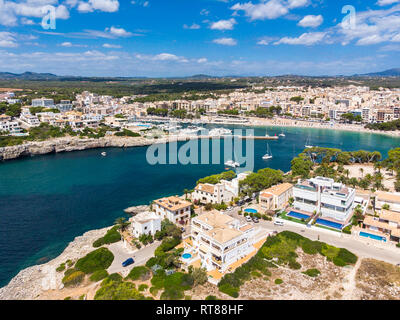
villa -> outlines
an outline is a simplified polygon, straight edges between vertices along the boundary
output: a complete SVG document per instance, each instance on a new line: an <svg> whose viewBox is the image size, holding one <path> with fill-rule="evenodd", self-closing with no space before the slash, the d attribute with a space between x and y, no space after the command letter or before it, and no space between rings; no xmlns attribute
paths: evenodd
<svg viewBox="0 0 400 320"><path fill-rule="evenodd" d="M248 173L240 173L237 177L231 180L232 181L222 180L216 184L211 184L207 183L203 184L198 184L194 190L192 194L192 200L201 202L202 203L210 203L215 204L228 203L232 201L236 197L239 195L239 182L247 177Z"/></svg>
<svg viewBox="0 0 400 320"><path fill-rule="evenodd" d="M293 195L293 185L289 183L283 183L278 185L277 185L265 190L261 191L259 198L259 203L262 209L266 211L278 210L285 208L289 201L289 200Z"/></svg>
<svg viewBox="0 0 400 320"><path fill-rule="evenodd" d="M355 196L355 189L347 187L340 183L335 183L333 179L321 177L317 177L308 180L300 181L293 187L293 195L295 200L293 206L295 209L310 213L316 213L321 215L321 218L326 218L330 220L344 224L350 219L352 214Z"/></svg>
<svg viewBox="0 0 400 320"><path fill-rule="evenodd" d="M172 196L170 197L162 198L154 201L153 208L158 216L162 219L167 219L175 224L187 225L190 220L191 212L191 208L192 204L188 201L182 199L177 196Z"/></svg>
<svg viewBox="0 0 400 320"><path fill-rule="evenodd" d="M128 220L131 222L132 234L137 238L144 234L149 234L154 235L156 232L161 230L161 223L162 219L154 212L142 212Z"/></svg>
<svg viewBox="0 0 400 320"><path fill-rule="evenodd" d="M206 271L217 270L223 273L229 270L230 265L245 257L255 250L253 245L255 242L255 227L246 223L242 223L237 219L231 217L214 210L200 215L192 219L191 226L191 236L193 243L193 248L196 253L201 259L201 266L208 270Z"/></svg>
<svg viewBox="0 0 400 320"><path fill-rule="evenodd" d="M382 210L379 216L380 217L366 216L363 222L363 229L359 229L361 236L369 237L374 239L387 241L388 240L398 242L400 241L400 213L398 212L387 210ZM364 233L365 230L372 232L373 233Z"/></svg>
<svg viewBox="0 0 400 320"><path fill-rule="evenodd" d="M376 209L380 210L384 205L388 205L391 211L392 210L393 211L400 212L400 193L392 193L380 191L379 191L377 192L376 193L376 203L375 205Z"/></svg>

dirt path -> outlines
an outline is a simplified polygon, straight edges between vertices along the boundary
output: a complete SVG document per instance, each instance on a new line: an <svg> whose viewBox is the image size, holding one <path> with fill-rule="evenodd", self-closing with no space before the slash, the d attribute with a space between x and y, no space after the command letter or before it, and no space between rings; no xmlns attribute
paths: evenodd
<svg viewBox="0 0 400 320"><path fill-rule="evenodd" d="M353 294L355 293L356 285L356 275L362 261L362 257L361 259L360 257L355 265L346 277L343 282L343 287L344 289L342 297L342 300L354 300L358 298Z"/></svg>

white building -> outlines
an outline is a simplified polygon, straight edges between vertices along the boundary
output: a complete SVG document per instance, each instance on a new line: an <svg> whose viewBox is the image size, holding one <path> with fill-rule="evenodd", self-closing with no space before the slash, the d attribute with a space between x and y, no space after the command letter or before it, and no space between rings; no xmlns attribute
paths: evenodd
<svg viewBox="0 0 400 320"><path fill-rule="evenodd" d="M335 183L333 179L321 177L317 177L312 179L301 181L293 187L293 195L295 200L293 206L296 209L305 211L311 213L315 212L319 214L320 213L322 218L329 218L341 222L346 222L351 217L355 196L355 189L346 187L346 186L340 183Z"/></svg>
<svg viewBox="0 0 400 320"><path fill-rule="evenodd" d="M255 230L254 226L245 223L241 223L240 220L231 217L214 210L200 215L192 219L191 226L191 233L193 244L193 248L200 257L201 261L201 265L209 271L216 269L222 272L226 272L231 264L243 258L256 249L252 246L255 242Z"/></svg>
<svg viewBox="0 0 400 320"><path fill-rule="evenodd" d="M22 108L22 112L19 119L21 122L21 126L25 128L29 128L36 127L40 125L40 122L37 116L31 114L28 108Z"/></svg>
<svg viewBox="0 0 400 320"><path fill-rule="evenodd" d="M260 192L259 203L262 208L267 211L284 209L284 207L288 204L289 200L293 195L293 185L289 183L282 183Z"/></svg>
<svg viewBox="0 0 400 320"><path fill-rule="evenodd" d="M186 225L190 221L191 211L191 203L176 196L172 196L170 197L164 198L153 201L153 208L158 216L162 219L167 219L175 224Z"/></svg>
<svg viewBox="0 0 400 320"><path fill-rule="evenodd" d="M40 98L42 99L33 99L32 102L32 107L54 107L54 100L52 99Z"/></svg>
<svg viewBox="0 0 400 320"><path fill-rule="evenodd" d="M148 235L149 234L154 235L156 232L161 230L161 223L162 219L154 212L141 212L135 216L130 219L132 231L132 235L133 235L137 238L144 234Z"/></svg>
<svg viewBox="0 0 400 320"><path fill-rule="evenodd" d="M0 115L0 132L6 132L12 135L15 134L21 133L22 130L18 122L16 121L11 121L11 117L9 116L4 115Z"/></svg>

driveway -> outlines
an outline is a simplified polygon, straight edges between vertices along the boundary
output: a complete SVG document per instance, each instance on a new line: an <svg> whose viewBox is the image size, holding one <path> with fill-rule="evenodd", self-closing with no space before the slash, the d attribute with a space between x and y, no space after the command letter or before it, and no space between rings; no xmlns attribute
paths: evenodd
<svg viewBox="0 0 400 320"><path fill-rule="evenodd" d="M121 273L124 277L127 276L132 268L137 266L144 265L147 261L149 259L154 256L155 249L159 246L161 242L155 241L154 243L140 249L140 250L132 252L125 247L121 240L120 242L114 243L108 246L108 248L114 255L114 259L112 264L107 270L109 274L116 273ZM131 265L127 267L122 267L122 263L129 258L133 258L135 262Z"/></svg>

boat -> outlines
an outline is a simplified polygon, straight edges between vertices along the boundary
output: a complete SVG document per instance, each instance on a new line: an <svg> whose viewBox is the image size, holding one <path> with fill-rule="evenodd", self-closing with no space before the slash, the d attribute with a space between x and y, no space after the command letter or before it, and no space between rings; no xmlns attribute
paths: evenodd
<svg viewBox="0 0 400 320"><path fill-rule="evenodd" d="M101 154L103 157L107 156L107 153L106 152L102 152Z"/></svg>
<svg viewBox="0 0 400 320"><path fill-rule="evenodd" d="M223 128L216 128L209 131L209 136L219 136L228 135L232 135L232 130L227 129Z"/></svg>
<svg viewBox="0 0 400 320"><path fill-rule="evenodd" d="M273 156L269 146L269 144L267 144L267 153L261 158L264 160L269 160L273 158Z"/></svg>
<svg viewBox="0 0 400 320"><path fill-rule="evenodd" d="M239 163L232 160L227 160L229 161L226 161L224 165L228 167L234 167L232 168L240 167L240 164Z"/></svg>
<svg viewBox="0 0 400 320"><path fill-rule="evenodd" d="M310 136L309 136L306 142L305 147L306 148L308 149L317 147L318 146L314 146L309 143L311 142L310 139L311 139Z"/></svg>
<svg viewBox="0 0 400 320"><path fill-rule="evenodd" d="M281 137L286 137L286 135L282 132L278 135Z"/></svg>

